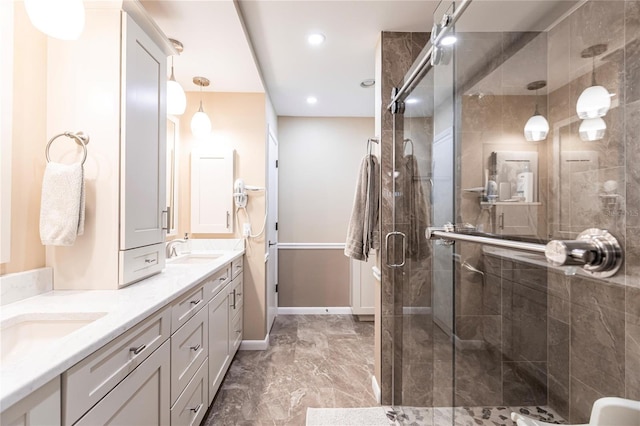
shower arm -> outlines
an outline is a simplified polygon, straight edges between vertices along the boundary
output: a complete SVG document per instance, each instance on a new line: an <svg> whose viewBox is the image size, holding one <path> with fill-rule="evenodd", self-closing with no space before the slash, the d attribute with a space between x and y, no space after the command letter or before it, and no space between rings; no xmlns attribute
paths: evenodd
<svg viewBox="0 0 640 426"><path fill-rule="evenodd" d="M563 241L559 240L553 240L546 244L532 243L478 235L465 232L456 232L455 225L448 224L443 227L429 227L426 231L426 237L430 240L442 240L448 244L452 244L456 241L468 242L501 248L518 250L533 253L544 254L548 263L554 266L582 265L584 271L594 276L606 278L615 275L623 263L623 250L616 238L607 231L594 228L588 229L579 234L576 240Z"/></svg>

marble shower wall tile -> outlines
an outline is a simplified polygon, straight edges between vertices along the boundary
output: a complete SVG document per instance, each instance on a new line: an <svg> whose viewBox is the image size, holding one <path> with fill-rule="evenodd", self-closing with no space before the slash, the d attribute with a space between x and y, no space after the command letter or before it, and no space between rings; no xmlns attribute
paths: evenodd
<svg viewBox="0 0 640 426"><path fill-rule="evenodd" d="M626 343L625 348L625 388L626 386L625 396L631 399L640 400L640 288L626 287L626 320L625 339Z"/></svg>

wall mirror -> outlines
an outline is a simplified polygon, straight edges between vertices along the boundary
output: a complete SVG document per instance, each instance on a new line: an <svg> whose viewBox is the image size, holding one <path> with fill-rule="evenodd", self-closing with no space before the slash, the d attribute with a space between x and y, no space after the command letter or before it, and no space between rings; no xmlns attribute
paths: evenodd
<svg viewBox="0 0 640 426"><path fill-rule="evenodd" d="M172 116L167 116L167 135L166 152L167 156L166 177L166 200L171 212L167 232L167 236L174 236L178 234L179 212L179 199L178 195L179 183L179 126L179 118Z"/></svg>

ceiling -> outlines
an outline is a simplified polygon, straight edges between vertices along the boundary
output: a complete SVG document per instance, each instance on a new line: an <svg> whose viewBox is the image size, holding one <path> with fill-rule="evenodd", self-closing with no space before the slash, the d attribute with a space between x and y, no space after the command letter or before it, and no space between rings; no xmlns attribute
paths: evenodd
<svg viewBox="0 0 640 426"><path fill-rule="evenodd" d="M284 1L258 0L240 0L238 4L250 38L249 42L243 28L242 21L232 0L169 1L145 0L143 5L167 36L181 41L184 45L184 53L175 59L175 76L187 92L199 90L190 80L197 75L210 78L212 86L204 90L228 92L263 92L265 84L278 115L287 116L374 116L374 88L364 89L359 85L362 80L375 77L375 47L381 31L426 31L431 27L432 16L438 1L409 1L395 0L375 1L351 0L329 1L288 0ZM310 32L322 32L327 39L321 46L313 47L305 41ZM305 99L314 95L319 101L314 105L308 105Z"/></svg>
<svg viewBox="0 0 640 426"><path fill-rule="evenodd" d="M211 86L204 90L223 92L268 92L278 116L374 116L374 88L360 88L360 81L374 77L376 44L381 31L430 31L438 1L412 0L250 0L142 0L143 5L168 37L180 40L184 45L184 52L175 59L175 76L187 91L199 90L191 81L194 76L203 76L211 79ZM474 0L457 25L457 29L462 32L529 31L544 31L576 1L548 0L516 0L508 1ZM320 46L310 46L306 40L308 34L317 32L324 34L327 40ZM539 66L533 66L522 71L521 81L532 81L538 73ZM480 51L468 53L479 58L474 62L482 63L488 52ZM305 101L312 95L319 101L312 106ZM527 54L523 52L514 56L514 63ZM489 90L481 82L475 90ZM444 4L437 13L444 13ZM513 87L525 87L519 82Z"/></svg>

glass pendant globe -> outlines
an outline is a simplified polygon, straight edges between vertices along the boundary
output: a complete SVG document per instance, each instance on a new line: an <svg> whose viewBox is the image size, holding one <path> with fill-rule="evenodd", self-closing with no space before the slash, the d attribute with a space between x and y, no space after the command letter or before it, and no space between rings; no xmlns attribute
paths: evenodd
<svg viewBox="0 0 640 426"><path fill-rule="evenodd" d="M602 86L594 85L584 90L578 99L576 106L576 111L579 118L584 119L591 119L605 116L611 105L611 97L607 89Z"/></svg>
<svg viewBox="0 0 640 426"><path fill-rule="evenodd" d="M524 135L526 140L530 142L536 142L544 140L547 136L549 131L549 125L545 117L541 115L537 114L531 117L527 122L524 128Z"/></svg>
<svg viewBox="0 0 640 426"><path fill-rule="evenodd" d="M63 40L75 40L79 38L84 28L85 22L85 9L82 0L25 0L25 8L30 20L34 27L48 36Z"/></svg>
<svg viewBox="0 0 640 426"><path fill-rule="evenodd" d="M186 107L186 96L184 91L181 85L174 79L167 80L167 113L171 115L181 115L185 113Z"/></svg>
<svg viewBox="0 0 640 426"><path fill-rule="evenodd" d="M210 134L212 129L212 125L210 120L207 114L204 111L200 110L193 115L191 122L191 129L193 134L198 138L206 137Z"/></svg>
<svg viewBox="0 0 640 426"><path fill-rule="evenodd" d="M606 130L606 122L602 118L598 117L598 118L587 119L583 120L579 128L579 133L581 140L587 142L600 140L604 137Z"/></svg>

